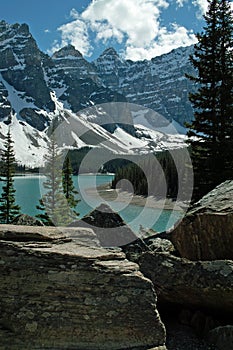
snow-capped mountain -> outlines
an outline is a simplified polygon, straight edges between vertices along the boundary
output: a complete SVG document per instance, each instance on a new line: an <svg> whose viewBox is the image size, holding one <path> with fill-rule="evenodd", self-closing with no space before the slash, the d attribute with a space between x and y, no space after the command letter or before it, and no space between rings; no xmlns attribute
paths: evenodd
<svg viewBox="0 0 233 350"><path fill-rule="evenodd" d="M9 24L4 21L0 21L0 148L1 150L10 123L15 146L16 158L19 163L34 167L43 164L43 154L46 152L50 121L68 123L74 119L81 129L86 127L86 133L81 135L74 130L70 132L75 147L79 148L87 146L96 147L100 139L105 148L114 153L135 153L140 154L164 149L175 148L183 146L184 137L178 131L185 133L185 129L180 125L194 117L188 98L188 93L192 88L191 83L185 78L184 74L192 70L188 59L193 47L177 49L168 54L146 61L134 62L121 59L114 49L110 48L104 51L100 57L94 62L88 62L83 57L71 44L54 53L52 58L40 51L26 24ZM164 116L167 120L156 117L159 113ZM160 124L156 123L160 119Z"/></svg>
<svg viewBox="0 0 233 350"><path fill-rule="evenodd" d="M193 112L188 97L189 92L193 89L192 83L185 77L185 73L194 72L188 58L193 51L193 45L185 48L181 47L167 54L148 60L136 62L128 61L122 61L114 49L108 49L97 59L95 63L98 73L104 84L113 90L123 94L129 102L141 105L156 111L169 120L173 119L182 124L186 121L190 121L193 117Z"/></svg>

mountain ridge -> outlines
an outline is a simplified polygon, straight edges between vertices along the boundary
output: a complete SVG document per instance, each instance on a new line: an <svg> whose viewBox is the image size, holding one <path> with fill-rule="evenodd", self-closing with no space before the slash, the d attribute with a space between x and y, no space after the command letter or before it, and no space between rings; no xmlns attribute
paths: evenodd
<svg viewBox="0 0 233 350"><path fill-rule="evenodd" d="M142 123L141 127L153 129L153 121L148 113L139 117L141 109L148 108L162 115L172 124L173 120L181 124L193 118L193 112L188 99L188 92L193 88L191 83L184 77L184 73L192 71L189 56L192 51L192 47L175 49L170 53L147 60L135 62L122 59L113 47L107 48L94 62L88 62L74 46L68 45L54 53L51 57L41 51L31 33L27 24L9 24L4 21L0 21L0 149L2 148L6 131L6 126L10 124L19 129L18 137L27 138L27 148L26 153L30 154L28 164L36 165L36 154L46 152L46 139L49 126L57 114L57 106L60 102L60 114L70 113L75 115L86 108L110 103L134 104L138 106L135 121ZM123 112L127 126L121 123L120 127L131 136L139 139L143 133L139 126L134 126L134 116L126 108ZM95 107L94 117L85 116L90 128L95 129L93 123L106 124L104 119L108 113ZM118 127L116 117L109 119L113 126L105 130L113 134ZM19 163L25 164L25 157L16 149L16 158Z"/></svg>

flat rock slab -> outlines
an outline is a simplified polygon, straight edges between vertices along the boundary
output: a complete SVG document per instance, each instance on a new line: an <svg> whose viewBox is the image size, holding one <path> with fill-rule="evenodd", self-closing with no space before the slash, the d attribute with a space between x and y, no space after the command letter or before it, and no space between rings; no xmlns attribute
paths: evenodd
<svg viewBox="0 0 233 350"><path fill-rule="evenodd" d="M6 225L2 224L0 227L0 240L22 242L47 242L56 243L60 242L62 243L74 241L73 242L77 241L79 245L85 245L89 246L100 247L100 244L95 233L91 229L85 228L69 228L65 227L35 226L13 225Z"/></svg>
<svg viewBox="0 0 233 350"><path fill-rule="evenodd" d="M62 233L57 228L35 227L13 227L2 225L0 231L0 348L13 350L24 349L77 349L82 350L113 349L147 349L160 347L165 349L165 330L156 308L156 296L151 281L144 277L136 264L128 261L120 250L105 249L93 244L94 237L92 231L86 229L67 229ZM75 238L75 230L80 239Z"/></svg>

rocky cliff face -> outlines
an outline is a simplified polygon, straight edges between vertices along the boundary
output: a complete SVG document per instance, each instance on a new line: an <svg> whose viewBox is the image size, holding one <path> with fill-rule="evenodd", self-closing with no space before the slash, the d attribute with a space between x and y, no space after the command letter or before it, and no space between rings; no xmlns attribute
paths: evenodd
<svg viewBox="0 0 233 350"><path fill-rule="evenodd" d="M189 73L193 71L189 60L189 56L193 51L193 47L180 48L172 51L171 53L154 58L150 61L144 61L134 62L121 60L114 49L108 49L97 59L95 63L98 73L105 85L125 96L129 102L144 106L156 111L169 120L174 119L182 124L186 121L190 121L193 117L193 112L188 99L188 94L193 88L192 83L185 77L185 73Z"/></svg>
<svg viewBox="0 0 233 350"><path fill-rule="evenodd" d="M118 92L115 92L103 85L97 73L94 65L86 61L82 56L80 52L75 49L72 45L68 45L57 52L51 57L51 60L45 68L47 73L47 82L50 89L56 92L57 97L63 102L65 106L70 108L72 111L77 112L94 104L98 104L115 101L116 102L125 102L126 98Z"/></svg>
<svg viewBox="0 0 233 350"><path fill-rule="evenodd" d="M72 76L77 79L83 78L83 79L92 77L93 81L98 82L98 76L94 67L93 64L85 60L82 55L78 50L76 50L74 46L70 45L69 45L65 47L56 52L52 55L52 59L55 65L56 66L60 68L66 74L68 74Z"/></svg>
<svg viewBox="0 0 233 350"><path fill-rule="evenodd" d="M50 95L50 91L56 91L58 97L75 112L89 106L92 99L95 104L114 101L126 101L125 97L101 85L94 65L88 63L74 47L70 45L56 52L51 58L40 51L26 24L20 25L19 24L9 25L4 21L0 21L0 48L1 56L0 60L1 84L9 92L2 94L11 105L13 110L17 113L31 125L40 130L41 128L34 123L32 125L31 118L27 117L31 109L36 110L43 109L46 111L53 111L55 107ZM13 93L18 95L18 101L12 98ZM37 114L37 119L43 119L43 116ZM2 103L3 116L5 107ZM45 123L43 129L47 126Z"/></svg>
<svg viewBox="0 0 233 350"><path fill-rule="evenodd" d="M124 116L124 123L119 123L119 119L115 122L115 126L108 129L112 134L118 125L130 135L143 140L147 137L152 145L157 139L157 134L150 133L156 119L156 112L160 113L171 122L175 120L181 124L193 117L192 109L188 100L188 92L192 89L192 85L185 77L185 73L192 70L188 58L192 51L192 47L177 49L168 54L148 61L132 62L121 59L114 49L109 48L94 62L88 62L82 56L71 44L63 48L50 57L40 51L26 24L9 24L1 20L0 25L0 149L7 129L5 125L11 124L14 130L13 139L19 138L27 143L28 149L23 149L19 152L17 147L16 157L18 162L25 165L38 166L38 148L41 155L44 151L47 130L52 120L57 117L58 111L55 100L60 104L60 118L66 109L75 114L88 107L111 102L129 102L140 106L136 111L132 110L129 117L127 110ZM110 115L97 107L93 114L85 117L92 123L103 123L105 115ZM139 110L145 107L155 111L153 116L149 113ZM91 128L95 131L95 125L90 125ZM181 140L172 140L172 144ZM122 126L130 123L130 127ZM56 99L51 96L52 92ZM44 133L39 135L38 131Z"/></svg>
<svg viewBox="0 0 233 350"><path fill-rule="evenodd" d="M19 25L20 24L10 25L3 21L0 21L0 67L1 75L3 80L2 85L6 80L6 83L13 87L16 91L21 92L21 98L27 102L34 103L39 108L43 108L52 110L54 106L51 100L49 89L44 78L43 64L47 58L39 49L34 39L30 33L27 24Z"/></svg>
<svg viewBox="0 0 233 350"><path fill-rule="evenodd" d="M0 348L15 350L22 349L81 349L85 350L110 349L146 349L160 347L165 350L165 330L156 308L156 298L152 283L140 273L137 265L126 260L122 252L114 250L106 250L100 247L93 232L87 229L63 229L60 233L58 228L14 226L1 225L0 230L0 263L1 267L0 286Z"/></svg>

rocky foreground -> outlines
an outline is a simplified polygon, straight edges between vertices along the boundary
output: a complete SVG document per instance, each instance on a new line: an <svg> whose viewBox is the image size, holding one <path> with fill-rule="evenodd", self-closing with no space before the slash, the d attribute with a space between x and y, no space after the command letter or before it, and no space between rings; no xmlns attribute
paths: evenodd
<svg viewBox="0 0 233 350"><path fill-rule="evenodd" d="M233 349L233 265L232 246L233 208L233 182L227 181L218 187L190 209L182 223L171 232L158 234L148 238L136 240L119 248L104 248L100 245L107 242L106 232L116 225L118 234L123 226L122 219L115 213L110 213L104 225L100 225L100 210L95 211L83 221L93 228L98 227L95 234L91 227L55 228L0 225L0 349L33 349L121 350L125 349L150 350L229 350ZM127 227L125 232L131 236ZM20 224L24 223L20 217Z"/></svg>
<svg viewBox="0 0 233 350"><path fill-rule="evenodd" d="M124 253L116 250L107 250L100 247L93 232L87 229L68 229L62 233L56 228L15 226L1 225L0 230L0 253L1 257L0 294L1 305L0 322L0 349L7 349L88 349L140 349L157 348L162 350L165 342L165 329L156 308L156 297L152 282L143 276L136 264L126 260Z"/></svg>
<svg viewBox="0 0 233 350"><path fill-rule="evenodd" d="M168 319L172 341L171 350L205 349L209 349L207 342L204 346L200 343L189 347L188 340L186 346L175 342L173 329L177 327L185 339L187 332L180 329L180 325L191 327L200 338L204 339L210 344L214 344L216 349L225 350L233 349L233 213L233 181L226 181L205 196L189 210L182 223L169 233L162 233L148 238L143 241L139 240L123 247L128 259L137 263L142 273L153 282L161 306L160 310L164 310L165 315L169 314L169 308L173 310L170 312L172 322ZM179 321L179 325L171 326L174 321L174 315L176 315L175 319Z"/></svg>

